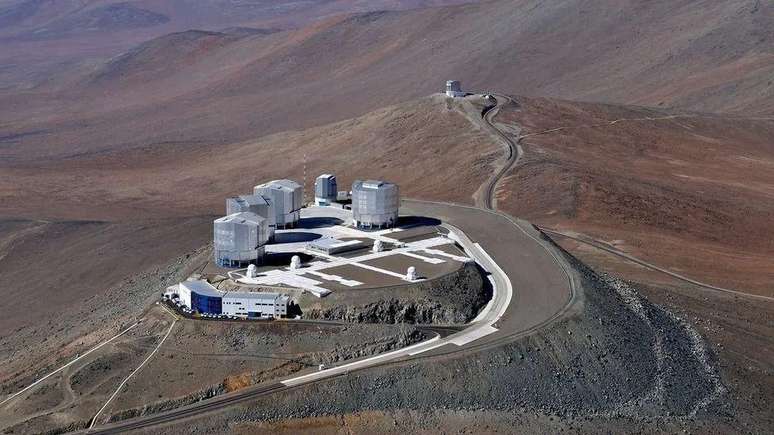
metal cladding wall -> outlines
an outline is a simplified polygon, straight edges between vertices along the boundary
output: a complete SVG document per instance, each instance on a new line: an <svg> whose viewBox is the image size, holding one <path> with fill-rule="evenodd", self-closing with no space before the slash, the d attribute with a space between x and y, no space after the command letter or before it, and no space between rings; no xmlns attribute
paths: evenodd
<svg viewBox="0 0 774 435"><path fill-rule="evenodd" d="M268 235L269 239L273 238L276 227L276 214L271 199L258 195L239 195L241 196L226 198L226 215L229 215L242 212L250 212L266 219L269 233Z"/></svg>
<svg viewBox="0 0 774 435"><path fill-rule="evenodd" d="M224 295L222 302L222 309L224 314L247 317L266 317L268 316L277 318L286 316L289 299L287 295L276 293L257 293L229 292Z"/></svg>
<svg viewBox="0 0 774 435"><path fill-rule="evenodd" d="M329 174L322 174L316 179L315 186L315 200L322 200L332 202L337 200L338 190L337 181L335 175Z"/></svg>
<svg viewBox="0 0 774 435"><path fill-rule="evenodd" d="M357 226L362 228L381 227L392 227L397 223L399 207L399 190L397 185L388 182L372 180L365 181L357 180L352 184L352 206L353 218Z"/></svg>
<svg viewBox="0 0 774 435"><path fill-rule="evenodd" d="M303 187L299 184L291 180L282 179L284 180L274 180L254 187L254 195L258 195L269 198L274 208L276 225L279 227L291 226L298 222L300 218L300 210L303 204Z"/></svg>
<svg viewBox="0 0 774 435"><path fill-rule="evenodd" d="M269 238L269 231L266 219L250 212L240 212L223 217L214 221L214 258L218 265L226 267L238 267L259 260L263 257L264 247Z"/></svg>

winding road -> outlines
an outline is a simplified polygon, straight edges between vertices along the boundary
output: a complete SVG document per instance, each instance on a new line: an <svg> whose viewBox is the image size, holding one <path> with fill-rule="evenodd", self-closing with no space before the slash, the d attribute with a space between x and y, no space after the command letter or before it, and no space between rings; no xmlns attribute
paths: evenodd
<svg viewBox="0 0 774 435"><path fill-rule="evenodd" d="M493 299L464 330L444 336L438 334L433 338L407 347L371 357L351 361L320 371L309 371L280 381L262 384L155 415L147 416L96 427L85 431L87 433L109 434L141 429L197 417L263 396L346 375L352 372L403 363L446 358L456 358L485 349L502 345L536 332L574 309L582 297L577 274L555 247L533 225L496 211L496 189L503 177L520 158L521 152L517 143L497 127L494 120L501 107L511 101L508 97L496 95L496 103L482 112L482 125L505 146L505 162L479 191L484 194L475 200L476 207L445 203L411 200L404 200L401 207L404 214L440 218L466 252L486 271L493 288Z"/></svg>
<svg viewBox="0 0 774 435"><path fill-rule="evenodd" d="M505 133L496 127L494 119L499 112L501 107L512 102L510 97L502 95L493 95L496 101L494 105L487 106L482 113L483 126L495 137L499 139L503 144L505 148L505 159L501 166L490 178L474 196L474 200L477 207L492 211L496 210L496 189L502 179L521 158L523 152L517 140L513 140Z"/></svg>

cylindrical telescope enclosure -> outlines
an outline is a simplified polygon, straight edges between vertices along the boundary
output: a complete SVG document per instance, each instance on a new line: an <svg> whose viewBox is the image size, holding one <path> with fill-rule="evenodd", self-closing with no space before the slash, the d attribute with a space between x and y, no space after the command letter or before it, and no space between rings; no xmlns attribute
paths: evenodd
<svg viewBox="0 0 774 435"><path fill-rule="evenodd" d="M248 264L261 263L264 253L264 246L270 237L266 219L250 212L240 212L214 220L214 258L217 264L222 267L243 267Z"/></svg>
<svg viewBox="0 0 774 435"><path fill-rule="evenodd" d="M275 220L277 228L281 228L294 227L300 218L300 210L303 204L303 187L294 181L284 179L282 180L274 180L254 187L254 195L259 195L268 198L274 207L275 216Z"/></svg>
<svg viewBox="0 0 774 435"><path fill-rule="evenodd" d="M352 204L353 220L358 228L379 228L392 227L397 223L399 207L399 190L397 185L389 182L374 180L369 180L365 181L357 180L352 184Z"/></svg>
<svg viewBox="0 0 774 435"><path fill-rule="evenodd" d="M242 212L250 212L266 219L267 221L269 240L273 239L274 234L276 227L276 214L270 198L265 197L258 195L243 195L235 197L226 198L226 215L229 215Z"/></svg>
<svg viewBox="0 0 774 435"><path fill-rule="evenodd" d="M337 183L335 175L331 174L322 174L315 180L315 201L316 205L328 205L337 200Z"/></svg>

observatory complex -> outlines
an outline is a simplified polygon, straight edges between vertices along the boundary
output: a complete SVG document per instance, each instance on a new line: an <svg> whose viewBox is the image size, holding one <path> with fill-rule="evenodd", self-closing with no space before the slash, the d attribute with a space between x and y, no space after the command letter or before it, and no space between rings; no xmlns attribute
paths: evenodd
<svg viewBox="0 0 774 435"><path fill-rule="evenodd" d="M399 193L398 186L390 182L374 180L356 180L352 186L352 211L354 224L359 228L391 228L397 223L399 207Z"/></svg>
<svg viewBox="0 0 774 435"><path fill-rule="evenodd" d="M286 292L298 296L305 293L321 298L335 291L392 286L417 282L456 270L470 259L455 247L455 242L437 227L420 225L398 227L399 191L397 184L380 180L358 180L353 183L351 192L338 192L336 176L327 172L315 180L314 205L304 205L303 185L291 180L276 180L256 186L252 195L235 196L226 200L226 215L213 221L213 248L214 266L207 266L190 279L168 289L164 298L185 313L218 318L286 318L291 300ZM351 208L345 204L351 196Z"/></svg>

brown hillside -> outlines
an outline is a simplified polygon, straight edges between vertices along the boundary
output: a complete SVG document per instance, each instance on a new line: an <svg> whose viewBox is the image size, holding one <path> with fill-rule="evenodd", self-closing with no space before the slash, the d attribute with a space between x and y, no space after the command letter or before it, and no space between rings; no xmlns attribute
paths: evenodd
<svg viewBox="0 0 774 435"><path fill-rule="evenodd" d="M361 177L383 177L400 183L402 195L470 203L473 192L485 181L491 171L489 163L503 152L490 136L468 120L461 104L448 104L445 98L435 96L378 110L357 118L306 130L285 132L247 141L224 145L215 150L211 147L169 143L165 146L84 156L55 162L5 166L0 174L0 214L7 217L81 220L90 219L123 221L137 217L182 216L223 213L226 197L251 192L254 185L267 180L286 177L301 180L303 176L303 158L305 154L308 174L307 189L312 189L313 177L325 172L335 172L343 187ZM476 117L475 109L466 103L465 107Z"/></svg>
<svg viewBox="0 0 774 435"><path fill-rule="evenodd" d="M173 44L167 49L157 47L158 56L130 58L97 67L96 74L115 78L105 81L82 80L77 87L69 83L56 92L49 87L2 96L0 136L12 138L0 153L4 159L55 157L182 142L229 143L284 130L308 127L354 117L371 110L437 92L446 78L460 78L467 88L575 99L684 107L701 111L772 112L774 64L774 15L771 5L738 0L686 0L666 2L583 2L576 0L568 2L502 1L399 12L383 12L329 19L297 31L242 38L232 42L207 45L204 53L181 63L162 54L175 51L180 41L170 38L157 42ZM160 72L137 80L123 80L140 69Z"/></svg>
<svg viewBox="0 0 774 435"><path fill-rule="evenodd" d="M586 104L543 99L518 98L518 104L502 111L497 121L522 126L524 157L501 188L498 205L511 213L548 226L577 231L605 241L619 249L671 270L718 285L774 296L774 238L774 142L774 119L724 117L688 112L669 112L644 108Z"/></svg>

